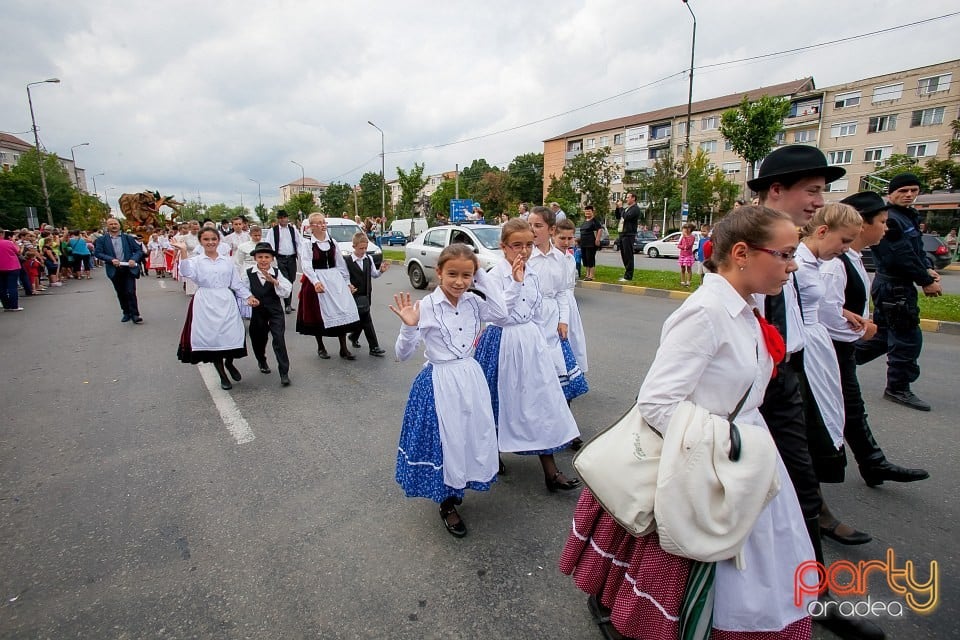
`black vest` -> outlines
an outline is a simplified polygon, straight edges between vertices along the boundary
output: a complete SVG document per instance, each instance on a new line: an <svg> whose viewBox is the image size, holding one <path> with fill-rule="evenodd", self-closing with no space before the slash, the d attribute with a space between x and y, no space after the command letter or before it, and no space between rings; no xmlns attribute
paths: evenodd
<svg viewBox="0 0 960 640"><path fill-rule="evenodd" d="M839 256L844 265L847 280L844 293L844 299L843 308L858 315L863 314L867 300L867 293L860 275L856 269L850 257L845 252Z"/></svg>
<svg viewBox="0 0 960 640"><path fill-rule="evenodd" d="M350 282L356 289L353 296L364 295L369 297L372 289L372 282L371 267L372 259L369 255L365 255L362 268L354 261L353 256L347 258L346 263L350 278Z"/></svg>
<svg viewBox="0 0 960 640"><path fill-rule="evenodd" d="M258 274L247 269L246 272L249 282L249 288L252 294L260 303L260 307L253 307L254 313L260 308L270 308L283 309L283 302L277 293L273 284L269 282L261 283L260 278ZM274 268L272 271L275 278L278 277L279 271Z"/></svg>
<svg viewBox="0 0 960 640"><path fill-rule="evenodd" d="M327 241L330 247L327 251L322 251L316 243L311 244L313 253L312 258L312 266L314 270L334 268L336 265L336 255L338 250L337 243L329 237Z"/></svg>
<svg viewBox="0 0 960 640"><path fill-rule="evenodd" d="M767 321L778 329L785 342L787 338L787 320L785 298L783 291L775 296L766 295L765 300L765 307L764 316ZM784 286L793 286L796 292L797 303L800 308L802 315L802 305L800 301L799 288L796 278L794 274L790 274L791 283Z"/></svg>
<svg viewBox="0 0 960 640"><path fill-rule="evenodd" d="M279 241L280 225L278 224L273 227L274 244L274 248L279 256L279 247L280 243ZM291 241L294 251L293 255L298 255L298 244L296 240L296 237L293 226L288 224L287 227L290 231Z"/></svg>

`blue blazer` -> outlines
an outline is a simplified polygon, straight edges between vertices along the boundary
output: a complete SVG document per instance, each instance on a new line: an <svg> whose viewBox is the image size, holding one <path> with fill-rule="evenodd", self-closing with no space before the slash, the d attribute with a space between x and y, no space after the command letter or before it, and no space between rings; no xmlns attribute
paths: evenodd
<svg viewBox="0 0 960 640"><path fill-rule="evenodd" d="M100 236L96 241L94 247L94 256L103 261L107 276L112 279L118 269L111 262L115 258L124 263L132 260L136 263L136 267L121 267L129 270L134 277L140 277L140 268L139 264L143 256L143 252L139 243L136 239L128 234L121 232L120 236L123 256L116 256L110 234L106 233Z"/></svg>

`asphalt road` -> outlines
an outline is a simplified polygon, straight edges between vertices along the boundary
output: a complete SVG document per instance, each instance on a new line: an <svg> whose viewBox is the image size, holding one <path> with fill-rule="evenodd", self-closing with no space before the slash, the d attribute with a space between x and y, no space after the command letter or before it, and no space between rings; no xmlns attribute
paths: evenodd
<svg viewBox="0 0 960 640"><path fill-rule="evenodd" d="M356 362L317 359L313 341L287 328L293 386L281 389L277 375L258 374L252 357L238 362L244 378L229 395L236 407L206 387L199 368L178 363L174 355L187 301L170 281L140 280L142 326L123 324L112 290L99 271L92 282L74 282L45 296L24 300L25 312L0 316L5 382L0 440L0 638L554 638L560 640L600 638L588 615L583 594L556 567L577 495L547 493L536 460L505 455L508 471L489 493L469 494L461 511L471 531L462 541L446 534L432 502L405 499L393 479L399 424L409 387L423 361L396 362L360 354ZM895 548L898 563L911 559L925 578L931 561L939 562L940 606L930 615L907 614L882 621L891 638L960 638L956 468L958 398L954 382L960 342L956 337L925 333L923 376L914 389L935 407L931 414L922 414L882 401L883 363L863 367L861 376L876 435L893 461L929 468L933 478L920 484L868 489L851 471L845 484L823 487L835 512L876 537L872 544L847 549L825 541L830 559L879 560ZM589 339L591 392L572 406L585 437L606 426L629 406L652 359L663 320L679 302L586 290L577 292ZM409 285L400 268L377 280L374 315L384 347L391 347L400 325L385 307L391 293ZM875 575L869 587L873 599L901 600ZM560 467L570 471L570 454L560 454Z"/></svg>

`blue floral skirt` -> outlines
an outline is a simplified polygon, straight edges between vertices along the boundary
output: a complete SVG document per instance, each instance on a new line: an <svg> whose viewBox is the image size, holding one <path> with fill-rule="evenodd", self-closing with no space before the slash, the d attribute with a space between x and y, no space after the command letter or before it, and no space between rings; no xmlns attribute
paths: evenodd
<svg viewBox="0 0 960 640"><path fill-rule="evenodd" d="M568 339L562 339L560 343L566 370L566 374L559 376L562 389L565 397L568 402L579 396L586 394L589 390L587 381L574 355L572 348Z"/></svg>

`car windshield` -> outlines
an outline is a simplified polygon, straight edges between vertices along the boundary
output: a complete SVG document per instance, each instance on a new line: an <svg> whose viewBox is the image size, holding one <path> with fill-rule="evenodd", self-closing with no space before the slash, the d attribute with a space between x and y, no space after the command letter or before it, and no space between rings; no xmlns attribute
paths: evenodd
<svg viewBox="0 0 960 640"><path fill-rule="evenodd" d="M354 224L348 224L346 225L331 225L326 228L328 233L336 242L352 242L353 237L356 233L361 231L360 227Z"/></svg>
<svg viewBox="0 0 960 640"><path fill-rule="evenodd" d="M500 237L500 228L489 227L491 228L475 228L471 230L485 248L493 250L499 249Z"/></svg>

